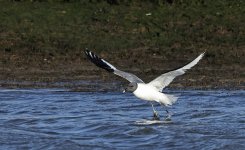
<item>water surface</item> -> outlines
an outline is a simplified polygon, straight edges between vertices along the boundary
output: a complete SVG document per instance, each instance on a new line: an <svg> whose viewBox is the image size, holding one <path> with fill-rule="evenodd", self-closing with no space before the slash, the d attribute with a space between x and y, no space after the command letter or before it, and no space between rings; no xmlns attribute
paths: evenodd
<svg viewBox="0 0 245 150"><path fill-rule="evenodd" d="M193 90L187 91L182 90L166 91L169 93L179 95L180 97L176 104L169 110L173 113L172 122L151 125L139 124L136 122L145 119L151 120L152 112L150 104L144 101L139 100L130 94L124 94L117 92L72 92L67 90L57 89L0 89L0 149L83 149L170 149L241 149L245 149L245 91L229 91L225 90L209 91L197 91ZM162 117L165 118L165 111L160 107L156 107Z"/></svg>

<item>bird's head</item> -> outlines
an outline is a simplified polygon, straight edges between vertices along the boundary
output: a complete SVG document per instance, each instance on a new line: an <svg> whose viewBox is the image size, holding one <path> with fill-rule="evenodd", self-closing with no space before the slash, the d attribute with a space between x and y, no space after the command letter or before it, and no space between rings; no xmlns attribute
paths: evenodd
<svg viewBox="0 0 245 150"><path fill-rule="evenodd" d="M123 93L128 92L133 92L137 89L138 85L137 83L133 82L131 83L129 83L128 86L124 89Z"/></svg>

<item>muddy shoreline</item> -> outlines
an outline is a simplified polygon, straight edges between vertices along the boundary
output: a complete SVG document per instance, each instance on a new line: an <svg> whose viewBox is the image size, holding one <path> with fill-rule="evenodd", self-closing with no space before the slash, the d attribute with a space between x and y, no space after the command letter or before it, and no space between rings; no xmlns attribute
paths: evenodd
<svg viewBox="0 0 245 150"><path fill-rule="evenodd" d="M5 88L65 88L72 89L76 91L120 91L120 88L128 84L126 80L97 67L88 60L84 53L84 50L64 56L60 55L49 56L36 54L34 55L27 55L18 51L8 52L0 52L0 87ZM156 54L152 49L140 48L138 49L130 49L119 52L111 51L105 51L99 52L95 49L94 52L121 70L133 73L147 83L162 74L169 71L183 66L191 61L198 56L201 52L190 53L183 51L176 53L166 55L165 53ZM231 62L235 60L231 56L230 61L225 61L217 57L213 57L209 51L206 51L204 58L195 66L183 75L178 77L167 88L184 89L245 89L245 80L244 76L245 68L242 61L236 64Z"/></svg>
<svg viewBox="0 0 245 150"><path fill-rule="evenodd" d="M52 65L46 66L46 68L39 69L34 67L30 64L31 65L23 67L9 66L4 66L5 69L0 71L1 72L0 79L0 87L3 88L64 88L69 89L75 91L121 91L126 84L127 86L127 81L122 78L116 76L96 67L85 58L84 57L83 61L77 64L61 65L55 64L58 66ZM204 90L212 89L245 90L245 82L244 78L240 72L244 71L243 68L232 68L234 67L221 68L215 67L211 68L206 66L204 57L204 61L199 64L185 74L176 78L169 86L168 88L173 89L197 89L195 90L206 89ZM132 68L134 69L127 68L121 69L135 74L146 82L150 81L159 75L171 69L173 67L165 67L168 69L162 70L157 70L156 66L151 68L149 66L145 69ZM127 66L132 66L136 64L132 63L131 65L129 60ZM126 65L119 63L120 68L122 68ZM179 61L179 67L181 64Z"/></svg>

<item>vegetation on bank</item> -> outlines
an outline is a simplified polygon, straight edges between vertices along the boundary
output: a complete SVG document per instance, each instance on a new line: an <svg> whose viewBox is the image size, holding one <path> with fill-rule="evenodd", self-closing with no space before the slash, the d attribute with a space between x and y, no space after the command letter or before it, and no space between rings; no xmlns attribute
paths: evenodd
<svg viewBox="0 0 245 150"><path fill-rule="evenodd" d="M84 56L83 51L85 48L94 49L103 56L110 57L116 56L122 58L134 59L139 57L143 60L133 60L130 62L141 63L146 63L150 56L157 59L157 63L163 60L191 60L201 52L207 51L206 59L206 63L220 67L225 66L237 66L244 67L245 61L244 57L245 41L245 2L241 0L178 0L102 0L11 0L7 1L0 0L0 65L2 70L9 70L3 66L12 65L17 66L39 64L39 66L43 66L43 60L48 60L57 68L57 64L69 62L80 62L84 61Z"/></svg>
<svg viewBox="0 0 245 150"><path fill-rule="evenodd" d="M149 48L160 53L168 53L172 54L173 51L184 51L188 52L208 50L211 57L219 57L218 55L227 60L234 56L233 62L242 61L237 55L241 54L240 50L244 48L245 4L243 0L232 1L214 0L191 0L193 1L176 0L171 4L159 0L132 1L123 1L118 3L118 5L112 5L106 1L77 1L73 0L59 1L54 1L48 0L45 2L31 1L25 1L17 2L1 1L0 26L0 51L22 51L30 53L50 53L51 55L62 54L66 54L70 52L79 51L85 48L92 48L98 50L120 51L120 50L140 48Z"/></svg>

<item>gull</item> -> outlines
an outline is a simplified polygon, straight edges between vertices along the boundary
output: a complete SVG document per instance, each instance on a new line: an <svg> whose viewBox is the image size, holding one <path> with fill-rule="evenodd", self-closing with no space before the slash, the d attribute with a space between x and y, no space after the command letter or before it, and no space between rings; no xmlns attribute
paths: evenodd
<svg viewBox="0 0 245 150"><path fill-rule="evenodd" d="M130 82L126 88L125 88L124 92L130 92L134 94L137 98L150 102L153 110L153 118L154 120L158 120L160 119L158 113L155 109L152 102L156 102L160 104L162 106L166 106L166 107L170 106L176 102L178 98L176 96L163 93L163 89L169 85L177 76L183 75L186 71L186 70L190 69L198 63L203 57L205 53L205 52L202 53L196 58L192 61L186 65L180 68L163 74L148 83L144 83L140 78L135 75L131 73L125 72L118 69L114 66L108 62L101 58L91 51L85 49L85 53L89 60L95 64L97 66L109 72L117 75L129 81ZM170 115L167 109L166 110L166 111L168 115L166 119L170 119Z"/></svg>

